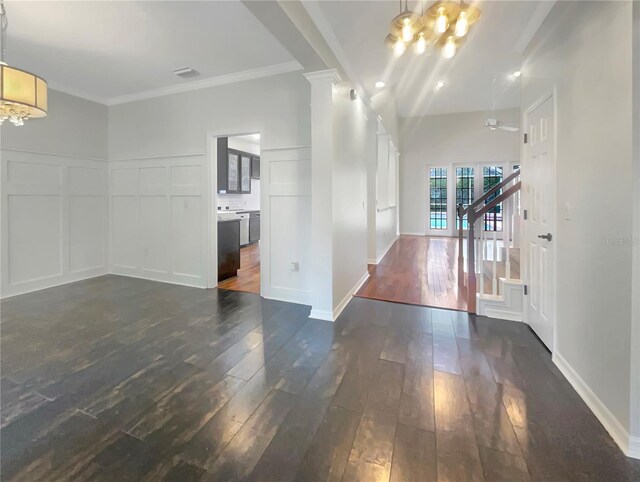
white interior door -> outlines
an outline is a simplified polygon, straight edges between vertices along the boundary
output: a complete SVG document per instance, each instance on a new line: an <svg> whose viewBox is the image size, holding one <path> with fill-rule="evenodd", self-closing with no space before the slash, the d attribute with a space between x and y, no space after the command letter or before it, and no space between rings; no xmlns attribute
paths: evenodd
<svg viewBox="0 0 640 482"><path fill-rule="evenodd" d="M525 124L528 139L525 148L525 161L522 179L524 191L524 207L527 211L527 219L525 223L525 254L527 258L527 275L528 295L526 299L526 321L551 351L553 347L553 338L555 318L555 295L556 291L555 280L555 234L556 191L555 172L555 127L554 98L550 96L541 102L535 105L526 113Z"/></svg>

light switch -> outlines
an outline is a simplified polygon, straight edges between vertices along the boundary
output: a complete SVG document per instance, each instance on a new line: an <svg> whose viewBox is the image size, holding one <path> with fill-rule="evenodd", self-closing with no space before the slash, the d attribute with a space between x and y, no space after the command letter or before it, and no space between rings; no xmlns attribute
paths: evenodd
<svg viewBox="0 0 640 482"><path fill-rule="evenodd" d="M565 220L570 221L572 217L572 214L571 205L569 202L565 202L564 207L564 216Z"/></svg>
<svg viewBox="0 0 640 482"><path fill-rule="evenodd" d="M299 263L297 262L291 262L291 271L294 272L298 272L299 270Z"/></svg>

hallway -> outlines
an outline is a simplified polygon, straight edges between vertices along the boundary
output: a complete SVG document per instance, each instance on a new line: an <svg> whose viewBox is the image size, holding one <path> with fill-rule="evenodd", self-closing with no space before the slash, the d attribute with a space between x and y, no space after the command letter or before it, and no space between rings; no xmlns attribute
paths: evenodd
<svg viewBox="0 0 640 482"><path fill-rule="evenodd" d="M465 291L461 286L458 273L458 239L450 237L434 237L401 235L378 265L368 265L370 276L355 296L380 300L466 311L467 307Z"/></svg>

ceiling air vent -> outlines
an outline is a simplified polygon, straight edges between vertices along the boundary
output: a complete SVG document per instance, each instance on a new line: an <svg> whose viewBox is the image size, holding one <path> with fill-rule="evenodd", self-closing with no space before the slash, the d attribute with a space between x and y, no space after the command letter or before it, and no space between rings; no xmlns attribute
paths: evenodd
<svg viewBox="0 0 640 482"><path fill-rule="evenodd" d="M197 71L189 67L184 68L178 69L174 71L174 74L182 78L190 78L195 77L200 75L201 74Z"/></svg>

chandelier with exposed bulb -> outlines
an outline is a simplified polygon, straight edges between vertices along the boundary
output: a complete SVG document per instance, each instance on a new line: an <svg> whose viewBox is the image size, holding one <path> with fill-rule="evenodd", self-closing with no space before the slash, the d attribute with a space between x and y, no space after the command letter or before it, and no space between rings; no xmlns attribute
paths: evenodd
<svg viewBox="0 0 640 482"><path fill-rule="evenodd" d="M391 47L396 58L402 56L408 48L413 47L415 55L421 55L434 47L440 48L443 58L453 58L468 34L470 26L476 22L481 16L480 10L476 7L461 1L460 3L450 0L435 2L419 14L408 9L406 0L402 9L402 0L400 0L400 13L391 21L390 31L384 42Z"/></svg>
<svg viewBox="0 0 640 482"><path fill-rule="evenodd" d="M5 61L6 45L6 32L8 24L4 3L0 0L0 122L1 126L6 119L16 126L22 126L28 118L46 117L47 113L47 82L39 77L23 70L8 66Z"/></svg>

